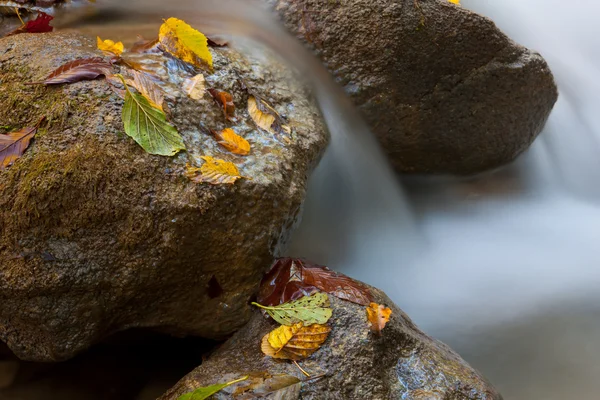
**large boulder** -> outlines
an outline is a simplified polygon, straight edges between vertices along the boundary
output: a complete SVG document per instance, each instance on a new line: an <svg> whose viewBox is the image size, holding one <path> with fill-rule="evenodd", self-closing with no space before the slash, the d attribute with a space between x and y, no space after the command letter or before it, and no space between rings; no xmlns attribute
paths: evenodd
<svg viewBox="0 0 600 400"><path fill-rule="evenodd" d="M355 0L333 1L311 0L266 0L280 14L288 28L314 49L359 108L398 171L409 173L437 173L472 174L508 163L529 147L542 128L557 98L557 91L550 69L540 55L517 44L500 31L492 21L445 0Z"/></svg>
<svg viewBox="0 0 600 400"><path fill-rule="evenodd" d="M350 400L380 399L427 400L455 399L468 400L501 400L501 395L476 371L444 344L429 337L417 328L414 323L382 292L372 288L376 302L390 306L392 310L391 318L379 337L370 332L364 307L330 296L333 315L329 321L332 331L322 347L308 358L299 362L300 367L314 376L325 375L321 378L304 384L298 397L283 397L288 400L302 399L307 400L339 399ZM186 376L158 400L176 400L181 395L202 386L233 380L248 375L252 377L265 373L269 376L288 374L305 380L299 369L290 362L267 357L261 351L261 339L277 326L272 320L268 320L257 310L250 322L230 339L205 362ZM244 397L241 392L249 380L230 387L214 397L220 400L239 398L232 393L240 394L241 398L259 398L254 396Z"/></svg>
<svg viewBox="0 0 600 400"><path fill-rule="evenodd" d="M237 109L236 132L250 141L253 150L249 156L236 156L226 151L206 132L208 128L222 129L227 125L221 109L207 94L199 103L178 92L169 103L170 118L183 137L188 150L174 157L151 156L124 133L121 115L123 101L105 80L86 81L57 87L29 86L25 82L38 81L66 62L83 57L101 56L93 39L72 33L23 34L0 39L0 124L3 131L29 126L45 115L45 119L30 148L13 166L0 173L0 337L21 360L54 361L67 359L114 332L134 327L150 328L177 335L195 335L208 338L223 338L241 327L252 316L247 302L255 292L261 277L298 218L305 193L306 180L327 145L327 134L308 95L287 70L262 53L255 60L229 49L213 49L216 74L206 74L207 85L232 93ZM247 95L239 79L255 92L263 95L281 115L286 115L293 130L291 142L256 129L246 110ZM195 184L184 175L186 163L201 165L204 154L234 162L245 178L232 185Z"/></svg>

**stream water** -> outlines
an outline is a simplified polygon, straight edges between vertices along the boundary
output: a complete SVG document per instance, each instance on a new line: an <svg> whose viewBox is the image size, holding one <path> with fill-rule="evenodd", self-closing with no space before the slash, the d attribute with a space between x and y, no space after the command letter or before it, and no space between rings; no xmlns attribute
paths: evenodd
<svg viewBox="0 0 600 400"><path fill-rule="evenodd" d="M600 142L600 122L597 117L600 63L600 38L596 28L599 6L591 0L502 0L463 0L463 6L489 16L516 41L542 52L552 67L560 89L560 98L542 135L525 155L507 168L469 179L410 177L395 177L367 128L318 62L266 15L248 2L186 0L166 3L160 0L129 2L111 2L119 13L133 15L180 16L193 24L250 38L274 49L309 78L332 135L332 145L311 180L303 221L291 242L288 255L305 257L380 287L428 333L448 343L492 381L508 399L597 399L600 391L600 269L598 263L600 228Z"/></svg>

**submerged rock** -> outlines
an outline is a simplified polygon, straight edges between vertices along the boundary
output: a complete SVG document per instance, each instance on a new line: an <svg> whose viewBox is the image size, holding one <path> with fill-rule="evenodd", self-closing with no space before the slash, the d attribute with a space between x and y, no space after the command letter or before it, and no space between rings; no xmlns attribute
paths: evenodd
<svg viewBox="0 0 600 400"><path fill-rule="evenodd" d="M121 111L123 102L105 80L86 81L57 87L25 86L25 82L39 81L61 65L75 59L101 55L93 39L70 33L23 34L0 39L0 133L30 125L44 115L48 122L42 125L31 146L13 166L0 173L0 337L21 360L54 361L67 359L114 332L139 326L177 335L194 335L210 338L223 338L241 327L252 316L247 301L255 293L261 277L298 218L305 193L306 180L324 150L328 139L319 115L288 70L261 54L260 62L227 49L214 49L215 74L206 74L206 85L232 93L237 109L238 122L231 125L252 144L252 153L245 157L227 153L205 129L220 129L228 126L221 109L207 93L199 103L181 95L168 102L172 121L183 137L188 151L171 158L148 154L122 131ZM256 129L246 110L247 97L238 78L286 116L293 131L290 143ZM245 178L232 185L194 184L184 175L186 162L200 166L205 154L233 162Z"/></svg>
<svg viewBox="0 0 600 400"><path fill-rule="evenodd" d="M515 43L500 31L491 20L443 0L356 0L334 1L306 0L267 0L280 14L287 26L314 49L360 109L398 171L410 173L437 173L472 174L508 163L529 147L541 130L557 98L557 89L547 64L540 55Z"/></svg>
<svg viewBox="0 0 600 400"><path fill-rule="evenodd" d="M305 360L298 362L301 367L314 376L325 375L321 378L303 384L299 396L285 399L342 399L346 400L387 399L419 400L430 399L501 400L501 395L476 371L444 344L429 337L417 328L413 323L383 292L373 289L376 301L392 308L391 318L379 337L370 332L364 307L330 296L333 315L329 321L332 331L322 347ZM271 375L289 374L301 379L306 379L292 362L267 357L261 351L260 345L262 337L278 326L273 321L266 318L256 310L251 321L231 338L204 363L186 376L159 400L175 400L181 395L202 386L233 380L246 375L255 376L263 371ZM235 399L238 392L248 383L242 382L224 390L215 396L216 399Z"/></svg>

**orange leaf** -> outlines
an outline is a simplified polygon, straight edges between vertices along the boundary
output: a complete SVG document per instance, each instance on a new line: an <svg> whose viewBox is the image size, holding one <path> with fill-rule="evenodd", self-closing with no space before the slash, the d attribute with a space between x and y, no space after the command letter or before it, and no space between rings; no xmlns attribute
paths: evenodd
<svg viewBox="0 0 600 400"><path fill-rule="evenodd" d="M389 321L392 313L391 309L379 304L375 303L370 303L370 306L366 309L367 315L368 320L370 324L371 331L377 335L381 335L381 332Z"/></svg>
<svg viewBox="0 0 600 400"><path fill-rule="evenodd" d="M265 355L275 358L294 360L300 360L308 357L318 350L325 341L331 331L330 327L326 325L315 324L308 326L304 326L301 322L290 326L283 325L264 336L261 345L261 349Z"/></svg>
<svg viewBox="0 0 600 400"><path fill-rule="evenodd" d="M29 146L32 139L37 132L39 125L44 119L43 117L35 127L28 127L21 129L21 130L0 135L0 170L5 169L13 164L17 159L21 157Z"/></svg>
<svg viewBox="0 0 600 400"><path fill-rule="evenodd" d="M193 167L188 164L186 174L194 183L205 183L203 182L214 184L232 184L242 177L237 167L233 163L207 156L203 156L202 158L206 162L199 168Z"/></svg>
<svg viewBox="0 0 600 400"><path fill-rule="evenodd" d="M219 132L210 130L218 141L218 143L232 153L240 155L245 155L249 154L250 150L250 145L245 139L240 136L236 134L234 130L230 128L227 128Z"/></svg>
<svg viewBox="0 0 600 400"><path fill-rule="evenodd" d="M227 92L221 91L214 89L207 89L215 101L223 107L223 112L227 120L233 121L235 112L235 105L232 96Z"/></svg>

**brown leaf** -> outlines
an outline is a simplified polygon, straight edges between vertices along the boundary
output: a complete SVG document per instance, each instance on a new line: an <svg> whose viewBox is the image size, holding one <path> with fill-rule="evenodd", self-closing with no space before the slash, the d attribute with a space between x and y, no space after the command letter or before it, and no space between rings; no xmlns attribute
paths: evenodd
<svg viewBox="0 0 600 400"><path fill-rule="evenodd" d="M308 326L304 326L301 322L290 326L283 325L264 336L261 345L261 349L265 355L275 358L294 360L300 360L308 357L318 350L325 341L331 331L330 327L326 325L315 324Z"/></svg>
<svg viewBox="0 0 600 400"><path fill-rule="evenodd" d="M337 272L331 271L327 267L313 264L304 260L291 258L282 258L276 260L270 271L266 273L262 280L257 298L257 302L264 305L273 306L285 303L289 301L298 299L303 296L308 296L318 291L322 291L351 302L367 306L372 300L372 294L369 288L362 283Z"/></svg>
<svg viewBox="0 0 600 400"><path fill-rule="evenodd" d="M228 43L227 41L215 36L211 37L207 36L207 38L208 46L218 48L224 47L228 47Z"/></svg>
<svg viewBox="0 0 600 400"><path fill-rule="evenodd" d="M99 57L95 57L93 58L88 58L75 60L63 65L53 72L42 82L36 82L30 84L40 84L51 85L67 83L72 83L84 80L92 80L97 78L100 76L106 76L112 74L113 66Z"/></svg>
<svg viewBox="0 0 600 400"><path fill-rule="evenodd" d="M159 39L151 40L147 40L138 35L139 40L133 44L131 48L127 51L130 53L147 54L161 54L162 52L159 47Z"/></svg>
<svg viewBox="0 0 600 400"><path fill-rule="evenodd" d="M381 335L381 332L389 321L392 310L382 305L375 303L370 303L369 307L366 310L367 314L367 318L370 324L370 328L372 332L378 335Z"/></svg>
<svg viewBox="0 0 600 400"><path fill-rule="evenodd" d="M273 134L280 135L286 137L291 134L291 129L273 107L266 101L259 96L253 93L251 93L248 99L248 111L250 116L257 126L262 129Z"/></svg>
<svg viewBox="0 0 600 400"><path fill-rule="evenodd" d="M135 70L131 70L130 72L133 78L126 81L127 84L134 87L141 94L148 99L152 106L163 111L163 105L165 98L165 94L163 90L153 79L151 75Z"/></svg>
<svg viewBox="0 0 600 400"><path fill-rule="evenodd" d="M34 127L28 127L21 129L21 130L0 135L0 170L4 170L13 164L16 160L22 156L29 146L31 141L37 132L39 125L46 118L41 118L37 125Z"/></svg>
<svg viewBox="0 0 600 400"><path fill-rule="evenodd" d="M227 128L219 132L219 131L210 130L218 141L218 143L232 153L240 155L248 155L250 152L250 144L245 139L240 136L236 134L234 130L230 128Z"/></svg>
<svg viewBox="0 0 600 400"><path fill-rule="evenodd" d="M217 103L223 107L223 111L225 118L232 121L236 118L234 116L235 112L235 107L232 96L227 92L221 91L214 89L207 89L213 98Z"/></svg>
<svg viewBox="0 0 600 400"><path fill-rule="evenodd" d="M233 163L207 156L203 156L202 158L206 162L199 168L193 167L189 165L187 167L186 176L196 183L209 183L217 185L218 184L232 184L242 178L237 167Z"/></svg>

